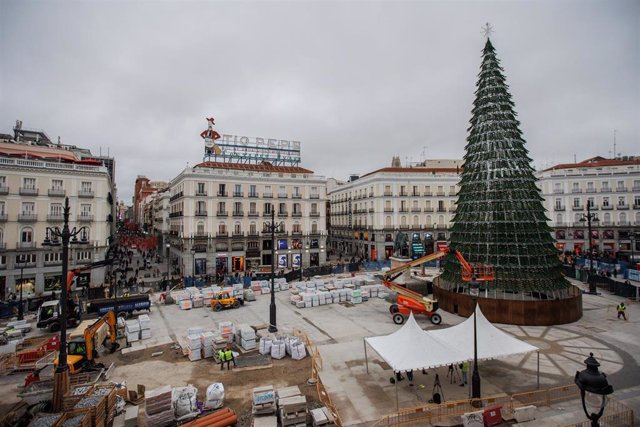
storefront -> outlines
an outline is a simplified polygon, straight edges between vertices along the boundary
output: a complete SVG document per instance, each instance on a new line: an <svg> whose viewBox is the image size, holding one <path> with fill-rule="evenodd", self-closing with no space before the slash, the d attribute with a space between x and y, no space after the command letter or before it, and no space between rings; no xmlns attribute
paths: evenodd
<svg viewBox="0 0 640 427"><path fill-rule="evenodd" d="M228 258L226 254L219 254L217 255L216 256L216 274L226 274L228 271Z"/></svg>
<svg viewBox="0 0 640 427"><path fill-rule="evenodd" d="M196 257L194 261L195 270L194 274L198 276L201 275L206 275L207 273L207 265L206 254L202 254L206 256L200 257Z"/></svg>
<svg viewBox="0 0 640 427"><path fill-rule="evenodd" d="M60 274L52 273L48 273L50 274L45 274L44 279L44 290L47 291L57 290L61 289L61 285L62 283Z"/></svg>
<svg viewBox="0 0 640 427"><path fill-rule="evenodd" d="M232 259L232 272L241 272L245 270L245 257L243 256L233 256Z"/></svg>
<svg viewBox="0 0 640 427"><path fill-rule="evenodd" d="M319 266L319 254L317 253L310 253L310 266Z"/></svg>
<svg viewBox="0 0 640 427"><path fill-rule="evenodd" d="M445 241L439 241L436 243L436 247L437 251L443 251L447 250L447 242Z"/></svg>
<svg viewBox="0 0 640 427"><path fill-rule="evenodd" d="M281 269L285 269L288 268L288 256L285 252L285 254L277 254L277 268Z"/></svg>

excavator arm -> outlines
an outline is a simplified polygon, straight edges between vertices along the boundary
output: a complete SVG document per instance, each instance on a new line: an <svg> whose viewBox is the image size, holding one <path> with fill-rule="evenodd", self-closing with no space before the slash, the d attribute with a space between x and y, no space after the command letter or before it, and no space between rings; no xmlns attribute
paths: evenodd
<svg viewBox="0 0 640 427"><path fill-rule="evenodd" d="M73 282L80 273L84 271L90 270L96 268L106 267L107 266L112 265L113 261L112 257L107 259L82 266L76 268L68 271L66 281L67 291L70 292Z"/></svg>
<svg viewBox="0 0 640 427"><path fill-rule="evenodd" d="M391 282L394 280L404 272L411 268L416 267L430 261L443 257L448 253L448 249L444 249L446 250L438 251L433 253L414 260L408 262L388 271L384 273L383 278L385 282Z"/></svg>
<svg viewBox="0 0 640 427"><path fill-rule="evenodd" d="M117 322L116 316L114 311L110 311L90 326L85 329L84 334L84 338L86 349L86 357L88 361L92 361L94 359L95 341L96 336L101 327L106 324L109 330L108 334L112 347L112 351L114 351L117 340L116 322Z"/></svg>

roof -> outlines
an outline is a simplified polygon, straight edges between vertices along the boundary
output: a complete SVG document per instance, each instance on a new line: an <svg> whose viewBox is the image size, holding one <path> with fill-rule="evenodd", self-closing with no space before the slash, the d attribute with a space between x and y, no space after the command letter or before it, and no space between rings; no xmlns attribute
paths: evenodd
<svg viewBox="0 0 640 427"><path fill-rule="evenodd" d="M232 170L252 171L269 172L291 173L300 174L313 174L313 171L301 167L293 166L275 166L267 161L260 164L251 164L233 163L219 162L205 161L194 166L198 168L227 169Z"/></svg>
<svg viewBox="0 0 640 427"><path fill-rule="evenodd" d="M81 159L77 157L74 153L70 151L42 146L24 144L10 143L6 143L0 142L0 155L4 155L12 157L24 157L33 159L63 161L78 163L80 163Z"/></svg>
<svg viewBox="0 0 640 427"><path fill-rule="evenodd" d="M607 159L599 156L584 160L578 163L566 163L553 166L544 171L565 169L586 168L598 168L616 166L640 165L640 157L636 156L629 156L628 158L616 159Z"/></svg>
<svg viewBox="0 0 640 427"><path fill-rule="evenodd" d="M462 166L458 168L438 168L416 167L406 168L408 167L387 167L383 168L373 171L361 176L360 178L372 175L378 173L382 173L386 172L393 173L428 173L432 174L441 173L460 173L462 169Z"/></svg>

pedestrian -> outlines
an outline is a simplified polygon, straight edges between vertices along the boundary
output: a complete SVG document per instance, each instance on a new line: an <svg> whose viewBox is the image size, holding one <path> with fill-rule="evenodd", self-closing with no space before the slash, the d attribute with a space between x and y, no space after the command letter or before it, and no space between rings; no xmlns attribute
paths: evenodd
<svg viewBox="0 0 640 427"><path fill-rule="evenodd" d="M469 365L468 361L464 361L464 362L460 364L460 367L462 375L462 382L459 386L463 386L467 384L468 377Z"/></svg>
<svg viewBox="0 0 640 427"><path fill-rule="evenodd" d="M412 386L413 386L413 371L411 370L407 371L406 370L406 374L408 381L409 379L409 385Z"/></svg>
<svg viewBox="0 0 640 427"><path fill-rule="evenodd" d="M218 352L218 357L220 361L220 370L224 370L224 364L226 359L225 352L224 350L220 349Z"/></svg>
<svg viewBox="0 0 640 427"><path fill-rule="evenodd" d="M613 275L614 279L617 278L617 269L614 268L613 271Z"/></svg>
<svg viewBox="0 0 640 427"><path fill-rule="evenodd" d="M404 380L404 378L401 373L400 371L396 371L395 376L395 380L396 382L400 382L400 381Z"/></svg>
<svg viewBox="0 0 640 427"><path fill-rule="evenodd" d="M623 301L617 307L617 317L618 319L622 316L626 322L628 320L625 311L626 311L626 307Z"/></svg>
<svg viewBox="0 0 640 427"><path fill-rule="evenodd" d="M235 368L236 366L236 364L235 359L233 355L233 353L230 347L228 346L227 345L225 352L225 357L227 364L227 369L230 370L232 370L231 369L230 365L232 361Z"/></svg>

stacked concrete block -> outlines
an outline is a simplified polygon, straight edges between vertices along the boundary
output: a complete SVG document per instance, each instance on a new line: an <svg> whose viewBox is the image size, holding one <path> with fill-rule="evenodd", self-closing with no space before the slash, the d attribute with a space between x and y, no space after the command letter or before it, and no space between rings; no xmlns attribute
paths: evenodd
<svg viewBox="0 0 640 427"><path fill-rule="evenodd" d="M334 418L330 411L325 406L320 408L314 409L310 411L311 418L311 422L313 427L330 427L335 426Z"/></svg>
<svg viewBox="0 0 640 427"><path fill-rule="evenodd" d="M252 350L256 348L256 335L255 330L248 325L239 325L237 329L238 333L236 334L237 338L236 342L245 350Z"/></svg>
<svg viewBox="0 0 640 427"><path fill-rule="evenodd" d="M202 358L212 358L215 353L214 346L215 334L212 332L208 331L200 334L200 338L201 346L201 354Z"/></svg>
<svg viewBox="0 0 640 427"><path fill-rule="evenodd" d="M170 386L166 385L153 390L145 392L145 403L143 416L146 422L147 427L163 427L171 425L175 422L174 411L172 404L172 389Z"/></svg>
<svg viewBox="0 0 640 427"><path fill-rule="evenodd" d="M134 319L126 321L125 326L125 334L128 342L134 342L139 341L140 337L140 325L138 319Z"/></svg>
<svg viewBox="0 0 640 427"><path fill-rule="evenodd" d="M268 386L257 387L252 390L252 413L255 415L272 414L276 412L276 399L275 392L273 386L270 385Z"/></svg>
<svg viewBox="0 0 640 427"><path fill-rule="evenodd" d="M222 337L226 339L228 343L233 342L234 337L235 333L235 327L232 321L219 321L218 324L218 332Z"/></svg>
<svg viewBox="0 0 640 427"><path fill-rule="evenodd" d="M280 424L285 427L288 426L306 426L307 418L307 402L305 396L298 395L278 399L278 415L280 420Z"/></svg>
<svg viewBox="0 0 640 427"><path fill-rule="evenodd" d="M200 334L187 335L187 340L188 356L190 361L196 361L202 359L201 350L202 346L200 338Z"/></svg>
<svg viewBox="0 0 640 427"><path fill-rule="evenodd" d="M140 339L144 340L145 339L151 338L150 318L147 314L143 314L138 317L138 321L140 326Z"/></svg>

